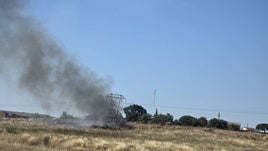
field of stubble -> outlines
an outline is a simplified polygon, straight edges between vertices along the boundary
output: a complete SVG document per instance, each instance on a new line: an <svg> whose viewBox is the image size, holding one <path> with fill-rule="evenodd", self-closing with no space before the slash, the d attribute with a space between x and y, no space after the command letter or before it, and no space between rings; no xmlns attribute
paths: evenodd
<svg viewBox="0 0 268 151"><path fill-rule="evenodd" d="M32 120L18 119L16 120L0 120L0 150L7 151L32 151L75 150L80 151L101 150L136 151L134 150L143 151L147 150L152 151L174 150L179 151L195 151L224 150L237 151L241 150L256 151L261 151L268 150L268 135L256 133L238 132L223 130L204 128L185 127L177 126L170 126L160 127L156 125L131 124L136 128L130 130L128 129L115 130L98 128L73 128L61 126L49 126Z"/></svg>

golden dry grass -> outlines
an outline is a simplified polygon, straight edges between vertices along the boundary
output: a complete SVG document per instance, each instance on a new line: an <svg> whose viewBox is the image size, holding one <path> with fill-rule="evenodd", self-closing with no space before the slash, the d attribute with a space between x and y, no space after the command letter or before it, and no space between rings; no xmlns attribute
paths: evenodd
<svg viewBox="0 0 268 151"><path fill-rule="evenodd" d="M135 124L135 129L131 130L124 129L120 130L112 130L97 128L90 128L78 129L54 126L46 126L39 122L19 119L21 120L4 120L0 121L0 150L9 151L24 151L69 150L86 151L90 150L129 151L160 151L164 150L175 151L200 151L215 150L220 151L233 150L237 151L241 150L257 150L261 151L268 150L268 135L256 133L248 133L214 129L204 128L183 127L177 126L158 127L157 125L149 125Z"/></svg>

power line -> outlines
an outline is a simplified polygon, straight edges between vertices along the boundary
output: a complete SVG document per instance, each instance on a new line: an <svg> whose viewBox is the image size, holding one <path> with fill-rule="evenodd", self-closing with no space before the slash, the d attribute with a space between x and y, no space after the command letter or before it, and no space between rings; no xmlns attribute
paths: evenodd
<svg viewBox="0 0 268 151"><path fill-rule="evenodd" d="M222 109L218 109L202 108L189 107L177 106L170 106L162 105L158 105L158 107L163 108L183 110L201 111L208 112L216 112L227 113L242 114L246 114L263 115L268 115L268 113L256 111L245 111L247 110L241 111L242 110L238 111ZM0 107L27 107L32 106L32 104L0 104ZM141 104L142 106L155 107L155 105L153 104ZM121 103L126 106L129 105L135 104L136 103L131 103L123 102L125 103Z"/></svg>
<svg viewBox="0 0 268 151"><path fill-rule="evenodd" d="M163 108L176 109L191 110L198 111L213 112L220 112L218 111L225 113L243 114L248 114L263 115L268 115L268 113L255 111L236 111L232 110L218 109L201 108L188 107L176 106L171 106L159 105L157 106ZM142 104L143 106L147 106L151 107L155 105L149 104ZM130 105L134 103L125 103L126 105Z"/></svg>

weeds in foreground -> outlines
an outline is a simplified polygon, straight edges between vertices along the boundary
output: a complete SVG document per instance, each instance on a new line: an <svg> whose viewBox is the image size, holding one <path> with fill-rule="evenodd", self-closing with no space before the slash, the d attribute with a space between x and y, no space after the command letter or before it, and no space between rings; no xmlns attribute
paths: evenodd
<svg viewBox="0 0 268 151"><path fill-rule="evenodd" d="M0 121L0 150L22 151L57 150L103 150L135 151L136 150L177 150L184 151L207 150L267 150L268 146L268 136L266 135L255 133L246 133L223 130L204 128L198 128L174 126L160 127L156 125L141 125L143 124L134 125L136 128L132 130L115 130L96 128L89 128L79 129L64 127L50 126L46 126L32 122L18 121L10 123L7 121Z"/></svg>

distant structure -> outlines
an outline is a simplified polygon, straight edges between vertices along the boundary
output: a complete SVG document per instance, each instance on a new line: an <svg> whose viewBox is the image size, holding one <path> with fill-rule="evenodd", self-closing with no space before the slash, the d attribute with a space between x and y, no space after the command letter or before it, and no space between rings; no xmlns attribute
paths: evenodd
<svg viewBox="0 0 268 151"><path fill-rule="evenodd" d="M111 93L106 97L108 97L108 101L109 99L112 104L110 105L114 106L114 109L119 111L120 112L123 110L122 105L124 102L125 104L126 99L123 95L119 94Z"/></svg>
<svg viewBox="0 0 268 151"><path fill-rule="evenodd" d="M123 110L122 104L126 102L126 98L122 95L121 94L109 93L111 94L107 95L107 99L110 100L111 106L115 107L110 111L109 111L107 116L106 119L105 124L109 126L117 127L125 124L125 121L122 116L121 113Z"/></svg>
<svg viewBox="0 0 268 151"><path fill-rule="evenodd" d="M156 116L158 113L156 105L156 101L155 103L156 99L156 89L154 89L154 96L153 103L154 109L152 110L156 110L155 111Z"/></svg>
<svg viewBox="0 0 268 151"><path fill-rule="evenodd" d="M20 112L12 111L0 110L0 119L7 118L39 118L52 117L50 116L45 114L33 113Z"/></svg>
<svg viewBox="0 0 268 151"><path fill-rule="evenodd" d="M218 114L218 120L220 120L220 116L221 116L219 112Z"/></svg>

